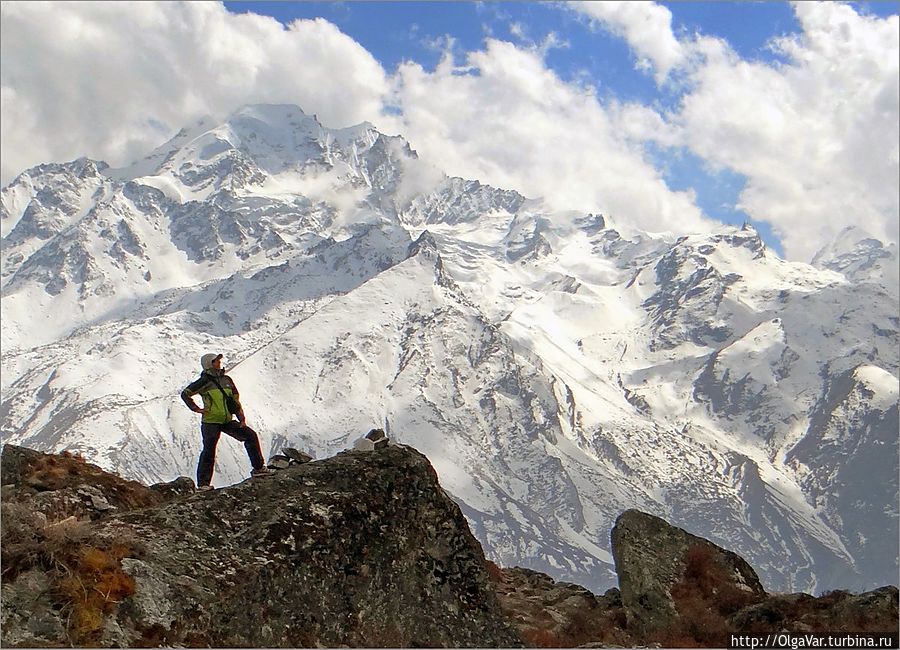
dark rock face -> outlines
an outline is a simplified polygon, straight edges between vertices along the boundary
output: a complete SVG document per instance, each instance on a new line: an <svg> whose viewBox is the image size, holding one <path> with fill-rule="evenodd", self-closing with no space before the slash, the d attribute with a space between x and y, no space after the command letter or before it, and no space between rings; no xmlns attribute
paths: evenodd
<svg viewBox="0 0 900 650"><path fill-rule="evenodd" d="M282 450L282 453L295 463L301 464L309 462L313 460L311 456L294 448L287 447Z"/></svg>
<svg viewBox="0 0 900 650"><path fill-rule="evenodd" d="M74 632L61 611L53 615L55 590L42 566L31 566L19 557L17 575L3 573L3 646L48 646L73 643L92 646L331 647L512 647L522 645L501 611L487 573L487 564L458 507L444 494L427 459L409 448L390 446L375 453L346 452L328 460L292 466L266 478L252 479L223 490L196 493L126 512L116 512L90 523L89 546L103 553L108 566L84 568L85 585L105 570L104 585L121 585L115 604L105 601L94 607L101 620L89 626L89 618ZM23 466L22 454L8 446L4 451L4 483L22 484L5 470ZM8 488L4 507L24 495L25 486ZM46 614L36 628L31 613L39 609ZM162 492L145 488L147 493L158 497Z"/></svg>
<svg viewBox="0 0 900 650"><path fill-rule="evenodd" d="M692 578L689 572L699 570L702 561L721 571L722 584L710 588L746 594L746 605L765 596L765 592L754 570L739 556L704 539L672 526L660 518L634 510L626 510L617 520L611 534L612 550L629 627L642 635L670 627L679 616L676 598L677 591L687 586L685 578Z"/></svg>
<svg viewBox="0 0 900 650"><path fill-rule="evenodd" d="M612 549L620 584L622 606L625 612L626 630L636 645L658 644L664 647L727 647L732 634L756 635L788 632L792 634L892 634L896 642L898 611L898 589L891 586L856 595L845 592L831 592L817 598L805 593L767 595L752 567L736 554L669 524L660 518L631 509L620 515L612 532Z"/></svg>

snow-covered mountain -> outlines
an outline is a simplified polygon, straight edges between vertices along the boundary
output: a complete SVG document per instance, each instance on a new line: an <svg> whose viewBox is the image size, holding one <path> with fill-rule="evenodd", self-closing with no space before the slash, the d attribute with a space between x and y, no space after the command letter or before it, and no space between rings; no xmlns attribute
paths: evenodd
<svg viewBox="0 0 900 650"><path fill-rule="evenodd" d="M398 137L386 137L369 124L333 131L294 106L248 106L219 123L207 118L183 130L147 157L119 170L87 159L29 169L2 191L2 440L42 450L72 450L126 476L152 483L194 473L199 446L196 417L177 398L207 351L222 351L267 454L292 445L321 458L346 448L362 433L376 426L427 454L492 560L529 567L600 590L614 582L607 534L617 514L629 507L646 510L744 555L772 590L865 589L896 580L898 550L898 251L858 230L847 230L810 265L781 261L748 226L685 236L645 233L601 215L549 211L540 200L434 172ZM241 445L220 442L215 485L241 480L250 468Z"/></svg>

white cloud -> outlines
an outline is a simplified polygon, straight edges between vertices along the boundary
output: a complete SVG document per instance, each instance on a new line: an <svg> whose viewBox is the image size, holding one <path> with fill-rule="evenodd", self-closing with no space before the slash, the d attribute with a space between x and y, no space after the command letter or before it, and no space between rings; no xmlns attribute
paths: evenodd
<svg viewBox="0 0 900 650"><path fill-rule="evenodd" d="M411 62L399 67L394 102L403 109L395 126L425 159L435 162L449 174L478 179L498 187L515 189L527 196L543 196L555 207L602 211L620 222L653 231L692 231L708 229L712 223L704 219L690 192L672 192L620 125L629 120L647 120L647 116L616 110L608 112L591 91L563 81L544 64L542 48L523 48L498 40L488 40L484 50L468 53L464 65L456 65L448 54L432 73Z"/></svg>
<svg viewBox="0 0 900 650"><path fill-rule="evenodd" d="M900 95L898 83L900 52L897 16L885 19L860 16L849 6L836 3L799 3L794 7L804 31L800 35L782 40L776 45L789 59L785 65L743 62L730 52L715 53L690 73L695 88L683 98L682 110L674 119L683 141L697 154L713 164L725 166L748 177L738 203L752 218L770 222L781 233L787 257L806 260L847 225L860 224L882 239L897 241L900 216L900 154Z"/></svg>
<svg viewBox="0 0 900 650"><path fill-rule="evenodd" d="M576 2L566 3L567 7L586 15L616 35L624 38L639 58L638 63L641 69L655 68L655 76L658 83L662 82L671 70L683 64L687 55L682 44L673 34L671 25L672 19L671 12L665 7L655 2L643 0L608 0L601 2Z"/></svg>
<svg viewBox="0 0 900 650"><path fill-rule="evenodd" d="M285 28L273 19L250 14L231 15L220 3L4 2L1 6L0 59L2 168L0 178L5 185L22 170L41 162L68 160L84 155L121 165L153 148L194 117L206 114L223 116L245 103L295 103L335 127L357 123L378 113L388 83L383 69L365 49L326 20L298 21Z"/></svg>
<svg viewBox="0 0 900 650"><path fill-rule="evenodd" d="M787 257L806 261L849 224L860 224L882 239L897 242L900 219L900 89L900 32L897 15L886 18L860 16L849 4L800 2L793 5L803 32L777 40L773 46L788 60L783 64L743 61L725 41L705 34L679 40L673 34L669 9L654 3L599 3L566 4L597 20L627 41L634 51L654 66L658 82L677 72L685 90L679 110L661 117L647 106L631 105L621 111L629 137L654 141L667 146L685 146L713 167L726 167L748 178L738 204L754 220L769 222L781 236Z"/></svg>
<svg viewBox="0 0 900 650"><path fill-rule="evenodd" d="M406 137L425 160L450 173L548 198L557 207L602 211L643 229L685 232L708 227L692 192L672 192L642 149L648 141L663 147L686 147L712 167L726 167L748 178L739 204L755 220L770 222L782 236L789 258L805 259L847 224L859 223L882 239L898 240L898 123L898 19L862 17L847 5L800 3L795 8L803 33L775 43L786 59L782 65L743 61L725 42L708 35L677 40L667 8L651 3L593 3L579 7L627 39L638 55L654 67L658 80L678 78L684 96L676 112L662 113L647 104L601 103L583 78L567 83L547 68L546 54L567 44L553 33L540 43L487 40L484 48L456 58L449 52L433 72L407 62L390 78L369 52L326 20L299 21L286 28L268 17L231 14L219 3L1 3L0 52L2 183L31 165L88 155L118 165L144 154L201 113L223 116L244 103L295 103L333 128L367 120ZM439 47L459 52L459 45L448 36Z"/></svg>
<svg viewBox="0 0 900 650"><path fill-rule="evenodd" d="M510 24L509 29L511 35L520 40L527 40L527 29L522 23L518 22L514 22Z"/></svg>
<svg viewBox="0 0 900 650"><path fill-rule="evenodd" d="M147 152L198 114L222 116L244 103L295 103L330 127L368 120L403 134L427 161L446 171L548 199L560 207L602 210L636 226L654 230L690 230L707 226L689 193L669 191L657 173L641 154L639 145L618 132L595 97L577 84L566 84L547 69L543 58L551 49L567 45L552 33L540 43L514 44L491 40L485 50L468 53L465 72L447 59L432 73L412 63L403 65L392 81L366 50L325 20L297 21L286 29L272 19L251 15L232 15L218 3L6 3L2 4L3 183L30 165L88 155L118 165ZM403 111L401 119L383 113L390 84L396 89L390 100ZM449 35L441 46L453 50L456 43Z"/></svg>

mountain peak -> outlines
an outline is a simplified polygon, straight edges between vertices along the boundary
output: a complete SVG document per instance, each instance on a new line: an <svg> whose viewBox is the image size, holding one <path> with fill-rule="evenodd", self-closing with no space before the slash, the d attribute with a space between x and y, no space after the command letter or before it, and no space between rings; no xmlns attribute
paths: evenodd
<svg viewBox="0 0 900 650"><path fill-rule="evenodd" d="M769 256L754 230L724 227L717 232L687 235L645 233L581 211L559 212L516 192L426 169L398 136L383 136L369 123L331 130L294 105L249 105L220 120L194 122L119 180L80 163L50 169L3 191L3 406L0 424L5 440L47 450L76 449L92 460L141 481L159 481L190 472L196 456L184 439L197 425L176 397L195 370L195 359L211 349L246 360L236 375L265 449L300 444L328 456L345 445L344 433L376 422L427 452L492 558L601 590L613 584L607 532L615 513L631 507L671 513L678 522L731 541L778 589L869 588L896 566L896 547L880 543L895 531L896 471L896 425L875 412L893 393L879 387L897 372L897 300L876 283L844 281L839 274ZM828 475L870 455L890 461L870 478L885 489L869 491L869 510L855 507L852 487L820 492L819 477ZM851 456L823 453L798 466L780 461L803 440L815 441L845 421L862 446ZM853 417L829 406L845 372L861 364L882 369L865 371L866 386L852 393ZM224 441L216 475L221 485L244 477L243 457ZM739 455L759 471L740 469ZM637 445L655 453L633 454ZM154 372L133 372L136 363Z"/></svg>
<svg viewBox="0 0 900 650"><path fill-rule="evenodd" d="M367 150L382 136L370 122L334 129L323 126L315 115L310 115L294 104L248 104L237 109L221 121L208 116L201 118L182 128L169 140L144 157L125 167L107 170L105 175L120 181L151 178L156 176L169 177L176 181L176 198L196 197L197 184L213 189L234 185L223 181L236 169L256 168L244 174L239 185L243 186L248 177L262 183L262 174L274 175L289 171L301 171L310 164L331 167L339 160L353 164L355 157ZM160 186L159 181L147 180L152 186ZM212 186L207 181L214 177L218 179Z"/></svg>
<svg viewBox="0 0 900 650"><path fill-rule="evenodd" d="M275 130L275 132L289 132L299 126L311 130L324 128L315 115L308 115L299 106L287 104L249 104L243 106L232 113L221 122L220 126L227 125L246 132Z"/></svg>
<svg viewBox="0 0 900 650"><path fill-rule="evenodd" d="M881 283L895 291L898 285L898 255L897 244L883 242L861 227L853 225L845 228L827 245L823 247L816 253L811 262L814 267L840 272L851 281L872 281Z"/></svg>
<svg viewBox="0 0 900 650"><path fill-rule="evenodd" d="M248 116L265 121L270 121L288 118L307 117L307 115L299 106L292 104L245 104L231 113L228 120L238 116ZM314 115L311 119L315 119Z"/></svg>

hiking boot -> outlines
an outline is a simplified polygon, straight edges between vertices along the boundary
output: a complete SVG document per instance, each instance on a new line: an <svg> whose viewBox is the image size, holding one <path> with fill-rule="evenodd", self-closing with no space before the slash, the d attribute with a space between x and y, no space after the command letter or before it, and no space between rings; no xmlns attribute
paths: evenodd
<svg viewBox="0 0 900 650"><path fill-rule="evenodd" d="M210 491L216 489L211 485L204 485L197 487L198 491Z"/></svg>
<svg viewBox="0 0 900 650"><path fill-rule="evenodd" d="M262 467L251 471L251 478L270 476L276 473L275 471L264 466Z"/></svg>

